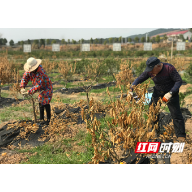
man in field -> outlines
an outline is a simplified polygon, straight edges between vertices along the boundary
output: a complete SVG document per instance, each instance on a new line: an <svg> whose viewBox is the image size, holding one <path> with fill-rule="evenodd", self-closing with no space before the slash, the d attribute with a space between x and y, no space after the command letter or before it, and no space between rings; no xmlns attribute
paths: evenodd
<svg viewBox="0 0 192 192"><path fill-rule="evenodd" d="M185 129L185 125L183 117L180 109L179 98L179 89L182 84L182 80L181 77L177 71L174 66L168 63L163 63L156 57L150 57L146 62L147 67L146 68L144 72L132 83L132 87L134 84L135 86L143 82L149 78L152 78L155 84L154 89L154 90L150 104L151 105L153 102L155 106L160 97L161 97L164 102L168 102L168 107L170 112L173 119L174 127L176 136L178 141L180 142L185 141L186 136ZM130 92L130 94L133 95L133 90L131 87ZM158 116L158 120L154 123L157 123L159 118L159 114Z"/></svg>
<svg viewBox="0 0 192 192"><path fill-rule="evenodd" d="M26 95L33 94L38 91L39 92L40 92L38 97L40 112L40 120L44 120L44 108L46 109L47 117L47 122L43 122L48 125L50 121L51 115L51 111L50 104L49 104L52 98L53 90L52 83L50 79L47 75L41 64L41 61L43 60L32 58L32 57L28 59L26 64L24 66L25 73L23 74L23 78L22 78L20 87L22 88L21 90L21 94ZM33 86L30 90L26 91L25 88L27 85L29 80L31 80Z"/></svg>

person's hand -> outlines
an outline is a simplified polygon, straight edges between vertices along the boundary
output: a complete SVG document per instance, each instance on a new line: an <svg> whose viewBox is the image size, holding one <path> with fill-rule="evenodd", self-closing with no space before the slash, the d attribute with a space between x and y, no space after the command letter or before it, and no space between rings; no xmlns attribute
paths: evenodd
<svg viewBox="0 0 192 192"><path fill-rule="evenodd" d="M21 93L22 95L26 90L23 88L22 87L20 91Z"/></svg>
<svg viewBox="0 0 192 192"><path fill-rule="evenodd" d="M133 92L131 91L129 91L128 96L131 95L129 96L133 97Z"/></svg>
<svg viewBox="0 0 192 192"><path fill-rule="evenodd" d="M28 95L28 92L24 89L22 87L21 92L21 94L24 95Z"/></svg>
<svg viewBox="0 0 192 192"><path fill-rule="evenodd" d="M166 102L170 101L168 100L173 96L169 93L166 93L163 98L162 101Z"/></svg>
<svg viewBox="0 0 192 192"><path fill-rule="evenodd" d="M26 91L21 94L23 95L28 95L28 91Z"/></svg>

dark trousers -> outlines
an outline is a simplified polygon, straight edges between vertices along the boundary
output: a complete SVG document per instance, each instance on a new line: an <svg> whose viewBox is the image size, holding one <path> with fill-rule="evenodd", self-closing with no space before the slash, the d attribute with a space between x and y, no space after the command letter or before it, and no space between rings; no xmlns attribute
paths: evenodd
<svg viewBox="0 0 192 192"><path fill-rule="evenodd" d="M173 119L174 128L176 136L177 137L186 137L185 128L184 118L183 117L180 109L179 98L178 92L174 94L168 102L168 105L167 103L170 112ZM149 107L152 103L153 102L155 106L160 97L162 98L166 92L161 92L155 89L155 87L154 86L154 90L151 101L149 105ZM159 121L159 117L160 115L157 116L157 121L153 122L156 123Z"/></svg>
<svg viewBox="0 0 192 192"><path fill-rule="evenodd" d="M39 102L40 114L40 120L44 120L44 107L46 109L47 117L47 121L50 121L51 117L51 115L50 104L45 105L41 105Z"/></svg>

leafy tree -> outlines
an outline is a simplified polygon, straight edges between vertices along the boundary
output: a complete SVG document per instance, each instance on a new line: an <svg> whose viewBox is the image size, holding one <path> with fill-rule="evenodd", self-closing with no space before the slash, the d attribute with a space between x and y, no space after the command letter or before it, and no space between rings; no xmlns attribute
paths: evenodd
<svg viewBox="0 0 192 192"><path fill-rule="evenodd" d="M23 46L24 45L24 41L21 41L20 44L21 45Z"/></svg>
<svg viewBox="0 0 192 192"><path fill-rule="evenodd" d="M3 45L3 38L0 38L0 45Z"/></svg>
<svg viewBox="0 0 192 192"><path fill-rule="evenodd" d="M189 31L192 32L192 28L189 28Z"/></svg>
<svg viewBox="0 0 192 192"><path fill-rule="evenodd" d="M135 42L139 42L139 38L137 36L134 38Z"/></svg>
<svg viewBox="0 0 192 192"><path fill-rule="evenodd" d="M84 43L84 39L82 37L81 42L82 43Z"/></svg>
<svg viewBox="0 0 192 192"><path fill-rule="evenodd" d="M141 40L142 43L146 42L145 41L145 37L142 37Z"/></svg>
<svg viewBox="0 0 192 192"><path fill-rule="evenodd" d="M158 34L155 38L155 40L158 44L160 41L160 36Z"/></svg>
<svg viewBox="0 0 192 192"><path fill-rule="evenodd" d="M18 41L18 45L20 45L20 41Z"/></svg>
<svg viewBox="0 0 192 192"><path fill-rule="evenodd" d="M152 44L153 43L155 42L155 38L154 36L151 40Z"/></svg>
<svg viewBox="0 0 192 192"><path fill-rule="evenodd" d="M179 36L179 40L180 38L183 42L185 40L183 35L181 33Z"/></svg>
<svg viewBox="0 0 192 192"><path fill-rule="evenodd" d="M164 34L163 39L163 40L167 40L168 38L166 34Z"/></svg>
<svg viewBox="0 0 192 192"><path fill-rule="evenodd" d="M128 42L132 42L132 38L128 38Z"/></svg>
<svg viewBox="0 0 192 192"><path fill-rule="evenodd" d="M72 39L72 44L75 44L75 41L76 40Z"/></svg>
<svg viewBox="0 0 192 192"><path fill-rule="evenodd" d="M40 46L44 45L45 47L45 40L44 39L40 39Z"/></svg>
<svg viewBox="0 0 192 192"><path fill-rule="evenodd" d="M50 39L46 39L46 44L49 45L50 43Z"/></svg>
<svg viewBox="0 0 192 192"><path fill-rule="evenodd" d="M90 41L91 45L93 43L93 39L91 37Z"/></svg>
<svg viewBox="0 0 192 192"><path fill-rule="evenodd" d="M104 43L105 46L107 44L107 40L105 40Z"/></svg>
<svg viewBox="0 0 192 192"><path fill-rule="evenodd" d="M34 43L36 45L40 44L39 43L39 40L34 40L33 44Z"/></svg>
<svg viewBox="0 0 192 192"><path fill-rule="evenodd" d="M68 39L68 44L70 44L70 39Z"/></svg>
<svg viewBox="0 0 192 192"><path fill-rule="evenodd" d="M103 42L103 38L100 39L100 44L104 43Z"/></svg>
<svg viewBox="0 0 192 192"><path fill-rule="evenodd" d="M3 40L3 45L6 45L7 41L7 39L5 37Z"/></svg>
<svg viewBox="0 0 192 192"><path fill-rule="evenodd" d="M51 44L55 44L56 42L56 40L52 40Z"/></svg>
<svg viewBox="0 0 192 192"><path fill-rule="evenodd" d="M31 40L29 38L27 41L28 44L31 44Z"/></svg>
<svg viewBox="0 0 192 192"><path fill-rule="evenodd" d="M121 35L118 40L121 44L122 37Z"/></svg>
<svg viewBox="0 0 192 192"><path fill-rule="evenodd" d="M97 38L96 37L95 42L97 44L99 42Z"/></svg>
<svg viewBox="0 0 192 192"><path fill-rule="evenodd" d="M118 40L117 38L114 38L114 41L115 43L119 41Z"/></svg>
<svg viewBox="0 0 192 192"><path fill-rule="evenodd" d="M150 42L150 37L148 35L147 40L147 42Z"/></svg>
<svg viewBox="0 0 192 192"><path fill-rule="evenodd" d="M10 46L14 46L14 41L13 40L9 40L11 41L9 42Z"/></svg>
<svg viewBox="0 0 192 192"><path fill-rule="evenodd" d="M4 39L0 38L0 45L3 45L3 40Z"/></svg>
<svg viewBox="0 0 192 192"><path fill-rule="evenodd" d="M113 43L113 38L109 38L109 43L113 44L111 43Z"/></svg>
<svg viewBox="0 0 192 192"><path fill-rule="evenodd" d="M65 43L65 39L62 39L61 42L61 44L64 44Z"/></svg>

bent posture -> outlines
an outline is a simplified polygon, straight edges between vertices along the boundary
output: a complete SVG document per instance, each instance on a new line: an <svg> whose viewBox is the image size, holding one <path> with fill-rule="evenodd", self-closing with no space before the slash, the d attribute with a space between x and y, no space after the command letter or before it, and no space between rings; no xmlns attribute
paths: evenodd
<svg viewBox="0 0 192 192"><path fill-rule="evenodd" d="M180 109L179 98L179 89L182 84L182 80L181 77L173 65L166 63L160 62L160 60L156 57L151 57L147 60L146 64L147 66L145 70L145 71L131 84L136 86L137 85L143 82L149 78L152 78L155 84L154 90L151 101L149 105L151 105L153 102L156 107L157 101L159 100L160 96L164 102L168 102L168 107L170 112L173 119L174 127L176 136L177 136L178 141L184 141L186 137L184 120ZM133 95L132 91L133 91L132 87L130 90L130 94ZM158 118L155 123L159 122L159 116L158 114Z"/></svg>
<svg viewBox="0 0 192 192"><path fill-rule="evenodd" d="M50 79L47 75L45 71L42 66L43 65L40 65L42 60L38 59L35 59L31 57L31 58L28 59L26 64L24 66L25 73L23 74L23 78L22 78L20 87L22 88L21 90L21 94L25 95L29 94L31 95L38 91L39 92L40 92L38 97L40 112L40 120L44 120L44 107L46 110L47 116L47 120L46 124L49 124L51 117L51 115L50 102L52 98L53 90L52 83ZM30 79L33 85L33 86L30 90L26 91L25 88L27 85Z"/></svg>

